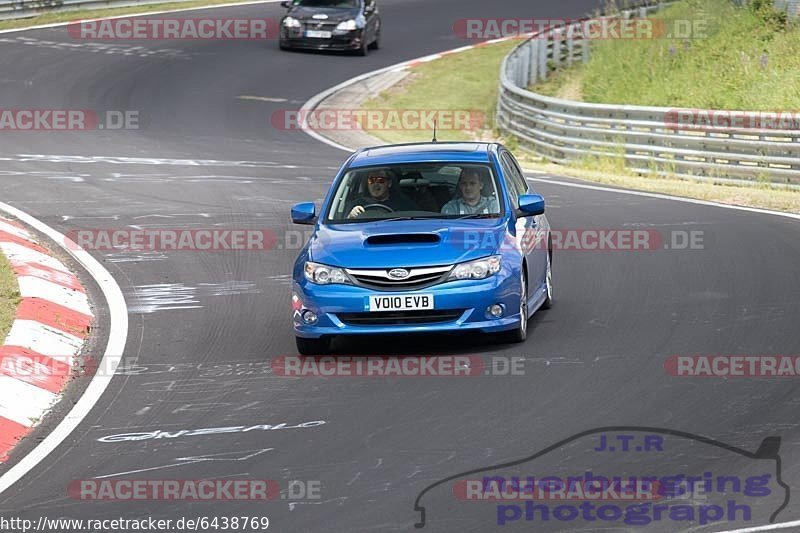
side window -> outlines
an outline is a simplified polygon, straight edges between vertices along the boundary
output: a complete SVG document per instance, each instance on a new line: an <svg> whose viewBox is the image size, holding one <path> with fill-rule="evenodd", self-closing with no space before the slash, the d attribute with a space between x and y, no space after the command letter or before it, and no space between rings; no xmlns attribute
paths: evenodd
<svg viewBox="0 0 800 533"><path fill-rule="evenodd" d="M519 196L527 190L524 180L519 170L507 152L502 152L500 158L501 164L511 199L515 209L519 207Z"/></svg>
<svg viewBox="0 0 800 533"><path fill-rule="evenodd" d="M505 152L511 161L513 167L521 185L520 194L524 194L528 192L529 188L528 184L526 180L519 164L512 154L509 152Z"/></svg>

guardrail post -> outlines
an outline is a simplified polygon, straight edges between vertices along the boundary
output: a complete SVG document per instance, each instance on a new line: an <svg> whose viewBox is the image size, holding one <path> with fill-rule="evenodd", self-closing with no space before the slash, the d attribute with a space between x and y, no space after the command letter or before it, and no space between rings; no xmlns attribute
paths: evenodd
<svg viewBox="0 0 800 533"><path fill-rule="evenodd" d="M530 77L529 82L531 85L537 83L538 79L538 71L539 39L533 37L526 46L530 49Z"/></svg>
<svg viewBox="0 0 800 533"><path fill-rule="evenodd" d="M567 50L567 63L570 67L572 65L574 57L574 39L575 25L571 24L567 26L566 38Z"/></svg>
<svg viewBox="0 0 800 533"><path fill-rule="evenodd" d="M518 56L515 55L509 59L508 66L508 77L514 85L518 85L519 81L518 76Z"/></svg>
<svg viewBox="0 0 800 533"><path fill-rule="evenodd" d="M520 61L520 65L519 72L520 70L519 85L520 87L527 88L529 84L530 76L530 50L526 45L520 48L521 54Z"/></svg>
<svg viewBox="0 0 800 533"><path fill-rule="evenodd" d="M562 38L561 27L553 29L553 37L552 58L556 69L560 68L561 60L561 46Z"/></svg>
<svg viewBox="0 0 800 533"><path fill-rule="evenodd" d="M539 43L538 66L538 76L541 81L544 81L547 77L547 50L549 42L550 37L549 33L544 35L538 40L542 42Z"/></svg>

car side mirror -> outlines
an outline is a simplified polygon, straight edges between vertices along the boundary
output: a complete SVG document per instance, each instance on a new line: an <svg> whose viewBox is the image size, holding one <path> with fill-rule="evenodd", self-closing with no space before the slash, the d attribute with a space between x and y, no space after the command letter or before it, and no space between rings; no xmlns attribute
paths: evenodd
<svg viewBox="0 0 800 533"><path fill-rule="evenodd" d="M304 203L299 203L293 206L291 210L291 214L292 222L296 224L309 225L315 224L317 218L316 215L316 205L312 202L306 202Z"/></svg>
<svg viewBox="0 0 800 533"><path fill-rule="evenodd" d="M517 213L517 217L541 215L545 212L545 200L541 195L535 194L524 194L519 197L519 208Z"/></svg>
<svg viewBox="0 0 800 533"><path fill-rule="evenodd" d="M291 7L291 2L286 0L283 1L282 0L280 4L282 7L287 9Z"/></svg>

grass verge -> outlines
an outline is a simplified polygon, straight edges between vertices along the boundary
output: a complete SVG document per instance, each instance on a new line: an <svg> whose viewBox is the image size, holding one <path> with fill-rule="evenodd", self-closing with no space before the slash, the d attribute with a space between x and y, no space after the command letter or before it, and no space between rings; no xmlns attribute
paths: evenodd
<svg viewBox="0 0 800 533"><path fill-rule="evenodd" d="M102 9L84 9L60 12L47 13L30 18L0 21L0 30L13 29L22 29L27 27L84 20L117 16L129 14L134 14L183 9L197 8L235 3L235 0L191 0L184 2L169 2L156 4L138 5L126 7Z"/></svg>
<svg viewBox="0 0 800 533"><path fill-rule="evenodd" d="M19 290L15 275L10 264L4 254L0 253L0 346L5 339L10 329L16 315L16 311L20 300Z"/></svg>
<svg viewBox="0 0 800 533"><path fill-rule="evenodd" d="M651 17L669 33L691 26L689 38L621 39L598 40L594 44L590 61L576 69L566 69L534 90L556 94L566 80L578 75L580 90L576 92L585 102L671 107L744 110L795 110L800 108L800 93L797 80L800 75L800 22L793 23L782 13L773 8L770 0L753 0L744 7L736 7L731 0L683 0Z"/></svg>
<svg viewBox="0 0 800 533"><path fill-rule="evenodd" d="M518 42L510 41L466 51L419 65L412 70L411 74L398 84L365 103L363 107L367 109L393 110L397 109L422 110L465 110L482 117L479 126L484 126L471 131L445 130L440 129L437 136L443 140L468 140L488 129L494 124L495 108L498 94L499 66L503 59ZM411 130L367 130L367 132L390 143L431 141L433 131Z"/></svg>
<svg viewBox="0 0 800 533"><path fill-rule="evenodd" d="M470 109L483 111L487 114L487 128L468 131L440 132L439 140L503 140L489 128L494 120L500 64L515 43L506 42L451 55L415 67L411 75L400 83L365 103L364 108L391 110L416 109ZM581 161L571 165L554 165L524 154L518 147L514 138L503 141L520 157L527 168L625 188L719 202L728 204L800 213L800 191L783 190L766 183L759 183L752 186L741 186L718 183L690 181L686 179L637 175L624 167L619 161ZM368 130L371 135L390 143L400 142L429 141L431 132ZM571 77L560 86L560 92L575 93L574 84Z"/></svg>

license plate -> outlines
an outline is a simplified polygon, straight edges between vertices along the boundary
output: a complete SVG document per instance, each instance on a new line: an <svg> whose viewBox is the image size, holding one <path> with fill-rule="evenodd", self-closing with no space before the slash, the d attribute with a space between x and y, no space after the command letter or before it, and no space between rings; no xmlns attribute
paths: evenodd
<svg viewBox="0 0 800 533"><path fill-rule="evenodd" d="M329 31L307 30L306 33L306 37L311 38L318 38L329 39L332 37L332 33Z"/></svg>
<svg viewBox="0 0 800 533"><path fill-rule="evenodd" d="M369 312L392 311L417 310L430 310L434 309L434 299L432 294L419 294L415 295L371 295L369 298Z"/></svg>

